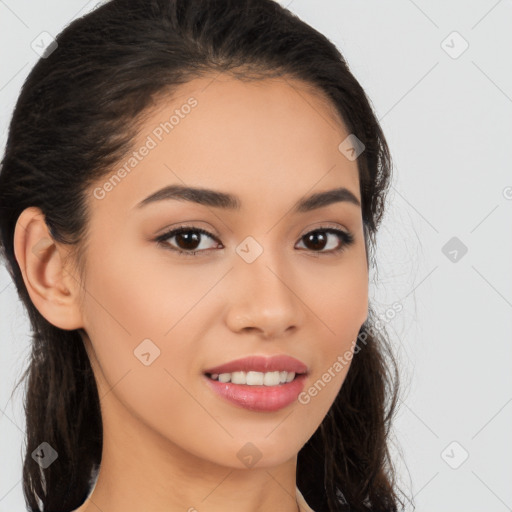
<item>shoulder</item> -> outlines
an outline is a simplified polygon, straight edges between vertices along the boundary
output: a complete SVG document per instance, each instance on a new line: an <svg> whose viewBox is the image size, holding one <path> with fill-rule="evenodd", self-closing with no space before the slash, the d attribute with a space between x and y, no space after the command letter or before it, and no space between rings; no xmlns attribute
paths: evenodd
<svg viewBox="0 0 512 512"><path fill-rule="evenodd" d="M297 486L296 487L296 492L297 502L300 508L300 512L315 512L309 506L306 502L302 494Z"/></svg>

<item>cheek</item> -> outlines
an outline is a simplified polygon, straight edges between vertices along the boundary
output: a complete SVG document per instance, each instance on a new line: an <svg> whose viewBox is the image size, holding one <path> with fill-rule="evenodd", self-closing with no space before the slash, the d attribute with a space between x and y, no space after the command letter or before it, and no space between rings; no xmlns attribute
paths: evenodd
<svg viewBox="0 0 512 512"><path fill-rule="evenodd" d="M319 312L319 316L328 326L334 336L353 330L356 326L358 330L366 318L368 310L368 288L366 278L354 274L345 276L343 275L337 279L331 279L329 288L322 293L316 293L317 297L315 305Z"/></svg>
<svg viewBox="0 0 512 512"><path fill-rule="evenodd" d="M198 324L189 320L194 317L194 310L201 300L218 278L218 276L195 270L191 267L185 268L165 257L164 249L144 252L140 247L122 249L118 246L103 248L95 254L107 256L100 258L90 257L86 287L90 295L85 313L92 330L96 325L100 328L96 334L104 336L106 332L118 339L123 339L131 346L147 338L158 340L164 344L173 331ZM141 257L130 256L141 252Z"/></svg>
<svg viewBox="0 0 512 512"><path fill-rule="evenodd" d="M190 327L187 314L202 295L202 287L168 266L166 273L158 266L127 256L133 252L120 250L115 247L103 247L102 251L94 252L88 263L84 323L108 389L130 372L130 379L138 380L142 386L146 378L154 379L156 371L161 378L164 374L163 367L177 367L170 362L180 360L179 368L190 368L190 349L183 331ZM161 382L153 383L154 389L161 389ZM107 256L95 259L95 254ZM170 380L168 374L164 380Z"/></svg>
<svg viewBox="0 0 512 512"><path fill-rule="evenodd" d="M351 365L355 343L361 327L368 315L368 275L365 260L357 257L347 260L345 266L340 265L337 272L329 271L322 274L316 273L316 286L313 293L308 294L308 302L317 316L318 333L315 337L317 359L312 378L299 398L299 402L311 411L311 417L318 418L324 416L331 406L343 384Z"/></svg>
<svg viewBox="0 0 512 512"><path fill-rule="evenodd" d="M161 433L166 437L179 440L191 449L204 432L205 413L194 398L194 391L189 383L197 381L197 353L194 343L201 335L202 327L197 315L204 314L200 306L200 300L212 286L212 279L191 279L191 274L175 271L170 264L166 271L154 265L141 266L129 258L106 251L111 257L102 259L100 265L91 259L87 282L86 327L92 346L91 360L95 369L104 420L111 427L124 419L138 418L139 423ZM185 421L175 421L181 417Z"/></svg>
<svg viewBox="0 0 512 512"><path fill-rule="evenodd" d="M328 347L331 346L335 349L343 348L354 340L368 315L368 273L364 251L359 250L347 253L347 257L334 268L330 267L325 267L310 273L312 277L308 279L307 287L309 291L307 295L307 302L315 313L321 325L321 331L326 344L326 353L329 352Z"/></svg>

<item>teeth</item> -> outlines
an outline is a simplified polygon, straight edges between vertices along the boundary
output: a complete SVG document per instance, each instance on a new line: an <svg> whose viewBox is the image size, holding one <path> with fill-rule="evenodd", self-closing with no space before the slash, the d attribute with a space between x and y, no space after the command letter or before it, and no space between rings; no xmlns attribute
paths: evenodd
<svg viewBox="0 0 512 512"><path fill-rule="evenodd" d="M277 385L291 382L295 377L295 372L279 371L267 372L265 373L253 371L246 372L240 371L239 372L215 374L210 375L212 379L224 383L230 383L248 385L254 385L277 386Z"/></svg>

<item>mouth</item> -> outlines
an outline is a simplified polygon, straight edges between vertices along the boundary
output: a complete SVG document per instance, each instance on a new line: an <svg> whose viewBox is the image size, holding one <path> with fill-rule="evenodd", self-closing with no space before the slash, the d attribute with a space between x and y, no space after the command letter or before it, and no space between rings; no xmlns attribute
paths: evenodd
<svg viewBox="0 0 512 512"><path fill-rule="evenodd" d="M275 412L292 405L304 389L307 372L299 373L284 371L261 372L253 371L237 371L230 373L215 373L205 372L204 377L207 387L222 399L237 407L256 412Z"/></svg>
<svg viewBox="0 0 512 512"><path fill-rule="evenodd" d="M237 407L260 412L274 412L291 405L303 389L308 372L308 367L301 361L285 354L271 356L253 355L239 359L217 366L205 369L203 373L209 388L216 394Z"/></svg>

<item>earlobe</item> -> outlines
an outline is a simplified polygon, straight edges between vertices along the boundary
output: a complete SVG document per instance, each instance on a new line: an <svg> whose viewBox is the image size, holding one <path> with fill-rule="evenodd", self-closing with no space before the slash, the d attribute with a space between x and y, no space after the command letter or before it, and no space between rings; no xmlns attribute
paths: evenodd
<svg viewBox="0 0 512 512"><path fill-rule="evenodd" d="M54 241L47 227L44 216L40 209L35 207L29 207L22 212L17 221L14 234L14 251L16 259L20 267L27 291L34 305L46 320L57 327L66 330L73 330L83 327L78 297L79 287L79 282L64 265L64 259L66 252L61 245Z"/></svg>

